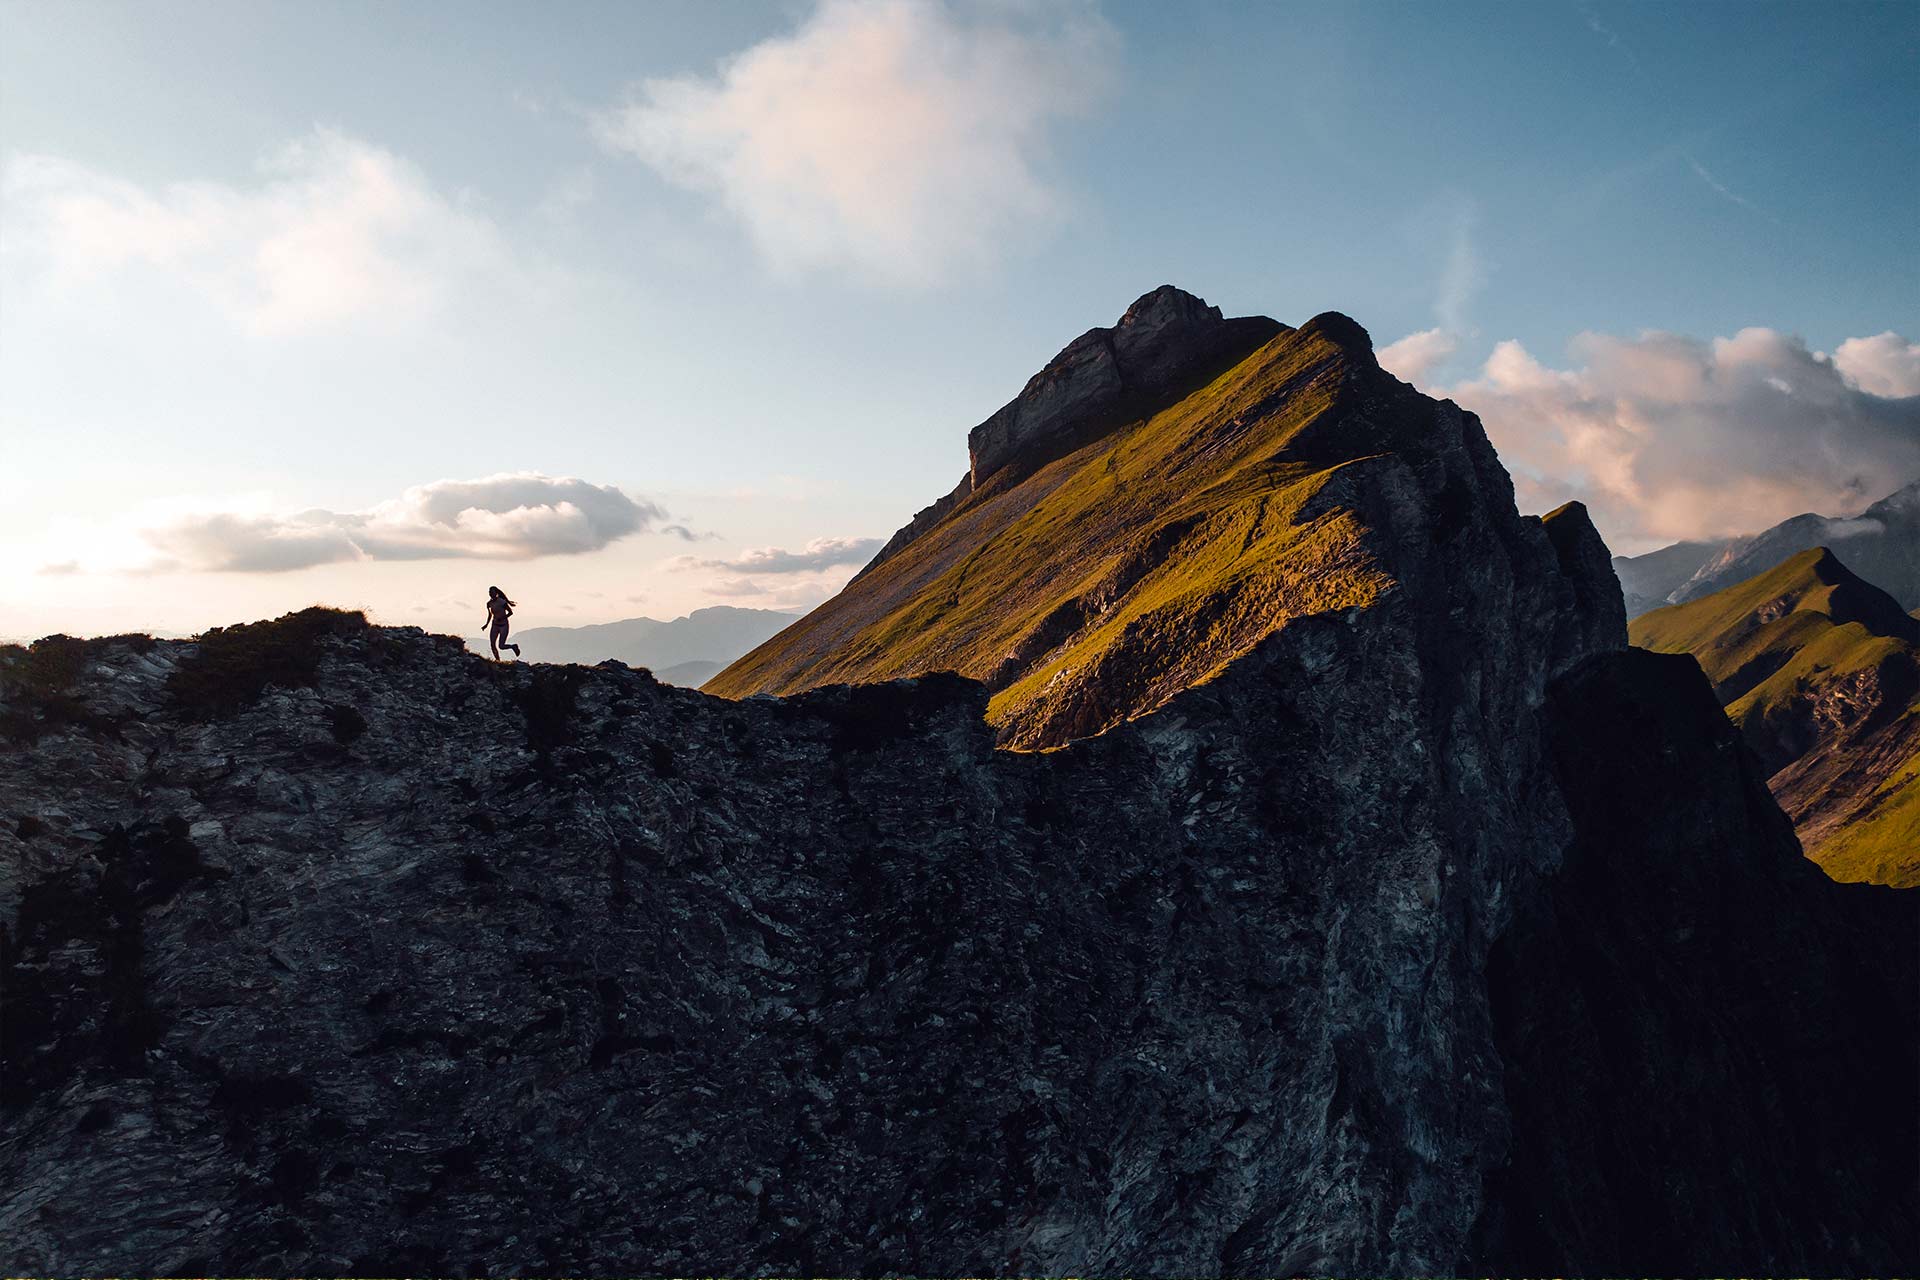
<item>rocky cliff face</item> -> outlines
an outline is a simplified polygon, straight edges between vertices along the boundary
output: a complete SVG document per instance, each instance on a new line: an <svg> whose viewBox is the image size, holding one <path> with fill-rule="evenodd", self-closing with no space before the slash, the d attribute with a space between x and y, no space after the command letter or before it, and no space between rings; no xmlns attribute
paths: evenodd
<svg viewBox="0 0 1920 1280"><path fill-rule="evenodd" d="M1578 508L1527 520L1475 420L1376 379L1357 324L1322 316L1220 397L1156 447L1243 496L1164 544L1194 609L1235 639L1193 678L1139 695L1138 672L1110 659L1081 690L1135 710L1049 752L998 750L985 685L946 674L726 702L618 668L491 667L448 640L316 613L185 642L54 643L0 657L10 767L0 777L0 888L6 981L0 1239L14 1271L1384 1274L1670 1266L1675 1232L1714 1267L1875 1271L1914 1255L1914 1022L1910 900L1813 877L1694 668L1631 657L1604 548ZM1302 401L1310 408L1229 467L1210 461ZM1677 1190L1654 1228L1634 1227L1651 1181Z"/></svg>
<svg viewBox="0 0 1920 1280"><path fill-rule="evenodd" d="M1560 869L1535 889L1517 893L1514 919L1490 956L1488 983L1513 1141L1506 1164L1490 1180L1477 1257L1483 1267L1534 1272L1709 1274L1761 1257L1773 1269L1818 1270L1848 1253L1868 1269L1914 1249L1916 1009L1914 900L1897 892L1829 883L1796 849L1789 829L1691 660L1635 649L1593 658L1558 681L1547 705L1547 742L1556 781L1573 817L1574 837Z"/></svg>

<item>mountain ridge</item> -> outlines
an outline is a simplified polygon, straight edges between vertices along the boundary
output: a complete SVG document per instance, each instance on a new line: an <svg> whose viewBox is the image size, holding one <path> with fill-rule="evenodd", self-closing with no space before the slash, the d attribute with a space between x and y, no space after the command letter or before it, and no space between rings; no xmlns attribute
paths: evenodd
<svg viewBox="0 0 1920 1280"><path fill-rule="evenodd" d="M1661 652L1690 653L1698 660L1718 697L1769 775L1771 789L1795 824L1808 855L1839 880L1867 880L1904 887L1920 886L1920 623L1891 596L1855 574L1827 547L1802 552L1753 577L1715 593L1644 614L1629 625L1633 643Z"/></svg>
<svg viewBox="0 0 1920 1280"><path fill-rule="evenodd" d="M1918 1252L1919 895L1831 882L1809 862L1693 658L1629 649L1619 586L1584 508L1527 518L1474 417L1379 376L1347 320L1274 337L1265 357L1119 433L1135 448L1132 488L1107 481L1100 439L972 499L872 573L873 589L924 587L973 553L954 533L1020 529L998 564L1048 609L1109 578L1083 547L1147 552L1138 611L1234 592L1249 613L1203 611L1218 647L1190 668L1106 646L1107 664L1023 724L1068 731L1045 751L1010 749L988 685L946 672L733 700L670 687L622 665L489 664L448 639L318 610L176 642L64 642L0 652L0 957L8 999L0 1008L0 1248L18 1273L1425 1274L1887 1272ZM965 641L935 595L922 645Z"/></svg>
<svg viewBox="0 0 1920 1280"><path fill-rule="evenodd" d="M1853 516L1831 517L1805 512L1760 532L1721 542L1682 542L1639 556L1613 559L1627 597L1630 618L1667 604L1685 603L1741 582L1805 550L1824 544L1843 551L1853 570L1900 601L1905 609L1920 608L1920 480L1912 481Z"/></svg>
<svg viewBox="0 0 1920 1280"><path fill-rule="evenodd" d="M826 683L888 679L947 669L983 681L994 694L989 713L1008 744L1044 748L1099 732L1212 675L1288 619L1365 605L1393 585L1352 510L1364 499L1379 529L1391 526L1378 473L1408 466L1446 472L1447 500L1462 505L1478 485L1509 486L1476 420L1448 402L1433 402L1378 368L1365 330L1346 316L1326 312L1295 330L1286 326L1209 382L1148 417L1068 437L1084 442L1030 470L1010 470L923 511L874 563L835 597L710 680L705 689L726 696L794 692Z"/></svg>

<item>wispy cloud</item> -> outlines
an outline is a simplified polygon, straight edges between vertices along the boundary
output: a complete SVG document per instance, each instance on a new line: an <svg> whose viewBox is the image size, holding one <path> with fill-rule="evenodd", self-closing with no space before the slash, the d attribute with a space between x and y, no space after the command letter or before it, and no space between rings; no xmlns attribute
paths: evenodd
<svg viewBox="0 0 1920 1280"><path fill-rule="evenodd" d="M1458 190L1441 191L1420 212L1415 224L1422 239L1437 235L1438 265L1434 283L1433 315L1438 322L1434 327L1412 333L1380 349L1376 356L1383 367L1410 382L1423 386L1451 359L1464 340L1478 333L1471 319L1472 306L1486 282L1486 268L1475 246L1475 232L1479 219L1479 205L1467 194Z"/></svg>
<svg viewBox="0 0 1920 1280"><path fill-rule="evenodd" d="M815 538L798 550L772 546L749 549L733 558L678 557L674 563L674 568L718 570L736 574L782 574L816 572L837 566L863 563L877 553L882 543L878 538L833 538Z"/></svg>
<svg viewBox="0 0 1920 1280"><path fill-rule="evenodd" d="M628 536L651 530L665 514L656 506L613 487L535 473L507 473L470 480L442 480L408 489L396 499L357 511L277 509L258 501L214 511L188 503L157 504L155 509L134 513L109 528L71 534L86 548L79 558L47 564L43 572L102 571L276 573L343 561L450 559L518 560L595 551Z"/></svg>
<svg viewBox="0 0 1920 1280"><path fill-rule="evenodd" d="M766 259L780 270L851 269L884 282L924 286L996 262L1008 246L1058 222L1066 200L1048 172L1047 152L1058 121L1090 111L1111 79L1118 40L1091 3L961 6L938 0L823 0L793 32L767 39L725 60L713 75L646 80L595 119L596 133L606 145L639 158L678 185L709 194L742 226Z"/></svg>
<svg viewBox="0 0 1920 1280"><path fill-rule="evenodd" d="M1649 71L1631 44L1601 19L1591 5L1581 4L1579 10L1589 29L1606 41L1609 47L1617 52L1640 83L1644 92L1657 103L1668 103L1670 97ZM1778 224L1779 220L1775 215L1734 190L1708 169L1689 146L1683 144L1665 150L1664 163L1669 163L1676 154L1685 160L1693 174L1707 187L1729 202Z"/></svg>
<svg viewBox="0 0 1920 1280"><path fill-rule="evenodd" d="M1692 154L1683 152L1692 170L1708 187L1727 200L1739 206L1777 223L1779 219L1750 200L1729 188L1712 173Z"/></svg>
<svg viewBox="0 0 1920 1280"><path fill-rule="evenodd" d="M1456 335L1470 333L1468 309L1485 282L1484 267L1475 248L1474 231L1478 221L1478 207L1464 195L1452 199L1448 245L1437 288L1435 313L1444 329Z"/></svg>
<svg viewBox="0 0 1920 1280"><path fill-rule="evenodd" d="M732 557L677 556L665 562L666 569L706 576L699 586L707 594L720 599L753 599L758 606L777 608L806 608L830 597L841 588L857 566L869 560L883 544L879 538L826 537L813 539L798 549L773 546L750 548Z"/></svg>
<svg viewBox="0 0 1920 1280"><path fill-rule="evenodd" d="M495 223L463 202L438 191L417 168L393 152L323 128L264 157L257 183L186 181L148 187L57 156L31 155L10 159L0 180L0 260L9 290L34 289L57 299L92 287L111 293L133 280L164 283L211 303L248 334L277 337L362 323L384 327L429 318L442 310L457 287L477 284L496 292L524 279Z"/></svg>

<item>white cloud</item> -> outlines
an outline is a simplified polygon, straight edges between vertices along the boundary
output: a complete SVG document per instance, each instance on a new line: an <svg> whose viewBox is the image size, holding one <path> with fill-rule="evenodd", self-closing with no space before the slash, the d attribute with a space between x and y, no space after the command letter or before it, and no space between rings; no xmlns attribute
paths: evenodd
<svg viewBox="0 0 1920 1280"><path fill-rule="evenodd" d="M728 558L707 558L685 555L669 558L664 567L679 572L698 572L708 575L699 588L711 597L726 599L751 599L757 608L807 608L837 594L858 566L871 559L883 543L879 538L815 537L798 550L774 546L751 548Z"/></svg>
<svg viewBox="0 0 1920 1280"><path fill-rule="evenodd" d="M45 571L204 572L273 573L344 561L458 558L512 560L593 552L632 534L649 531L665 514L656 506L613 487L531 473L508 473L471 480L442 480L408 489L397 498L360 511L285 511L257 498L215 511L180 501L133 513L109 529L62 530L59 540L82 549L78 558L47 565Z"/></svg>
<svg viewBox="0 0 1920 1280"><path fill-rule="evenodd" d="M1445 329L1437 327L1412 333L1380 349L1376 357L1381 366L1403 380L1418 386L1426 386L1429 374L1453 356L1458 346L1457 338Z"/></svg>
<svg viewBox="0 0 1920 1280"><path fill-rule="evenodd" d="M835 566L865 563L880 549L882 542L879 538L834 538L814 538L798 551L772 546L747 549L737 557L720 559L688 557L677 557L672 567L722 570L730 573L751 575L818 572Z"/></svg>
<svg viewBox="0 0 1920 1280"><path fill-rule="evenodd" d="M1450 226L1448 246L1438 285L1435 312L1445 330L1456 333L1470 331L1468 309L1485 282L1485 270L1474 245L1473 231L1478 219L1477 207L1470 199L1457 194L1451 198Z"/></svg>
<svg viewBox="0 0 1920 1280"><path fill-rule="evenodd" d="M1841 343L1832 355L1833 363L1852 384L1873 395L1894 398L1920 395L1920 343L1911 343L1891 330L1873 336L1850 338Z"/></svg>
<svg viewBox="0 0 1920 1280"><path fill-rule="evenodd" d="M748 578L717 578L701 585L709 596L725 600L742 600L750 602L752 607L772 609L801 609L810 608L835 595L845 584L848 574L843 572L836 574L811 575L792 579L776 579L766 582Z"/></svg>
<svg viewBox="0 0 1920 1280"><path fill-rule="evenodd" d="M1440 391L1481 416L1529 508L1540 510L1572 496L1586 500L1616 551L1679 539L1726 537L1755 531L1805 511L1853 511L1920 474L1920 398L1890 399L1866 393L1847 376L1841 362L1810 351L1800 338L1760 327L1708 342L1656 331L1632 339L1587 333L1570 345L1578 368L1547 368L1514 340L1498 344L1477 377Z"/></svg>
<svg viewBox="0 0 1920 1280"><path fill-rule="evenodd" d="M57 156L31 155L12 158L0 180L0 255L9 289L37 286L57 296L93 286L110 295L135 276L157 279L209 301L243 331L272 337L370 321L385 327L430 317L442 308L457 281L505 282L514 275L504 240L490 219L437 191L416 167L389 151L323 128L280 149L261 162L259 181L245 185L193 180L148 187Z"/></svg>
<svg viewBox="0 0 1920 1280"><path fill-rule="evenodd" d="M1065 200L1045 172L1049 137L1058 119L1084 113L1098 100L1111 76L1118 36L1088 3L957 7L940 0L823 0L792 33L767 39L725 60L713 75L646 80L595 121L603 143L636 156L675 183L713 196L744 228L762 254L780 270L852 269L888 282L923 286L996 261L1008 244L1059 220Z"/></svg>

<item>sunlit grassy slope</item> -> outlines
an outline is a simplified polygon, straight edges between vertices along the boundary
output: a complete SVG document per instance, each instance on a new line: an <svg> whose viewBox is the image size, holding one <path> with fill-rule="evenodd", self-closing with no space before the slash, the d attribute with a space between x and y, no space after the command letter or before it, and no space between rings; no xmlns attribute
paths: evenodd
<svg viewBox="0 0 1920 1280"><path fill-rule="evenodd" d="M1819 547L1794 556L1764 573L1698 600L1648 613L1629 624L1633 643L1658 651L1691 653L1700 662L1732 718L1775 772L1770 784L1795 823L1808 854L1837 879L1920 886L1920 626L1890 596L1852 574L1829 550Z"/></svg>
<svg viewBox="0 0 1920 1280"><path fill-rule="evenodd" d="M985 681L993 692L989 715L1010 745L1041 746L1100 731L1208 678L1291 617L1368 603L1390 582L1364 548L1355 518L1340 508L1311 514L1307 505L1332 474L1364 453L1365 431L1349 433L1358 450L1336 458L1305 443L1312 425L1334 411L1355 358L1315 324L1280 334L1225 373L1152 418L1121 428L1029 474L997 474L939 523L830 601L714 678L705 690L733 697L950 670Z"/></svg>

